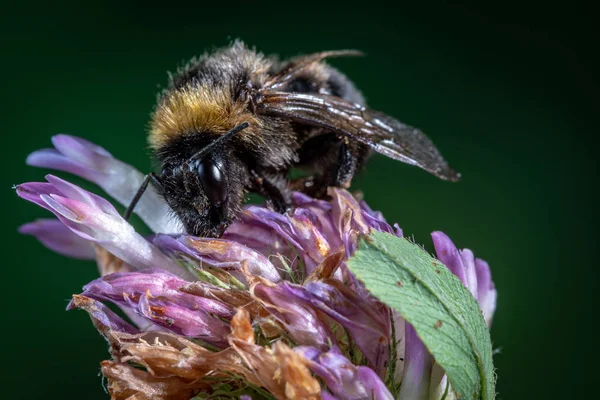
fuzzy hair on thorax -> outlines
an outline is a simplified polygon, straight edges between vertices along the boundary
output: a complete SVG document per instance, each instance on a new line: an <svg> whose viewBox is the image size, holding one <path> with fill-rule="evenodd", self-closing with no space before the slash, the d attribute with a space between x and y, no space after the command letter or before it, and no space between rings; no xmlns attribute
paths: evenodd
<svg viewBox="0 0 600 400"><path fill-rule="evenodd" d="M239 89L249 82L257 86L261 86L272 62L261 54L247 48L241 42L237 41L231 46L192 60L170 77L169 85L159 96L158 102L151 116L148 140L151 149L158 151L182 136L192 135L200 133L204 135L221 135L243 122L249 122L251 125L238 140L256 144L262 142L261 135L262 121L249 110L247 100L238 96Z"/></svg>

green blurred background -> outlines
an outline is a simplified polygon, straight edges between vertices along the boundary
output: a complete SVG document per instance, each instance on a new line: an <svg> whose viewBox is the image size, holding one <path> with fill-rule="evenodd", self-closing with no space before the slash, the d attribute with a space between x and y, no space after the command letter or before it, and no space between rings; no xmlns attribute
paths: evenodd
<svg viewBox="0 0 600 400"><path fill-rule="evenodd" d="M18 225L50 214L17 198L10 185L42 179L46 171L24 166L27 153L50 145L50 135L64 133L81 136L105 147L116 156L147 172L151 165L145 145L145 128L158 86L166 83L166 73L184 60L238 37L264 52L288 56L328 49L355 48L367 52L367 58L335 59L331 63L346 72L363 91L371 106L425 130L464 178L458 185L442 182L422 171L376 155L353 186L364 191L368 203L404 228L404 232L432 249L429 232L440 229L448 233L459 247L468 247L490 262L500 297L492 331L494 346L502 350L496 357L499 399L558 399L586 397L594 356L598 271L592 259L595 252L593 192L596 185L596 149L598 93L596 54L598 50L591 9L545 3L486 5L382 5L371 1L335 5L303 2L214 2L96 2L85 4L31 2L3 13L2 36L2 195L4 230L2 245L2 384L3 398L105 398L98 363L107 357L107 346L83 312L64 312L69 297L97 275L94 263L67 259L48 251L34 239L16 234Z"/></svg>

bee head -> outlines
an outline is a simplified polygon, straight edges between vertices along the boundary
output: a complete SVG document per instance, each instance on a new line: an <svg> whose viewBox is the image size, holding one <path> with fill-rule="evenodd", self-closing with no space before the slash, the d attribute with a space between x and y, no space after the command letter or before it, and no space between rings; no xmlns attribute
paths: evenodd
<svg viewBox="0 0 600 400"><path fill-rule="evenodd" d="M243 164L234 153L233 149L225 144L228 138L247 127L247 123L239 126L205 146L201 150L189 157L183 155L179 151L177 156L169 158L164 164L161 178L162 194L169 205L179 217L185 226L187 232L196 236L209 237L220 237L233 218L241 211L245 187L245 169Z"/></svg>
<svg viewBox="0 0 600 400"><path fill-rule="evenodd" d="M229 195L230 189L228 174L228 159L220 155L216 155L200 160L196 160L173 166L167 164L163 169L161 182L162 186L162 192L168 204L180 218L188 233L198 236L220 237L229 223L228 208L231 200Z"/></svg>

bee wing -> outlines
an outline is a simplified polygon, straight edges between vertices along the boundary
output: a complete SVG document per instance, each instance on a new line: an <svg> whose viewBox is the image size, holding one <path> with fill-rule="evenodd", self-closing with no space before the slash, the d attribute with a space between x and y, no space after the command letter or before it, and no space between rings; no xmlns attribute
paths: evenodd
<svg viewBox="0 0 600 400"><path fill-rule="evenodd" d="M265 82L264 87L273 90L280 89L297 76L298 73L309 67L313 64L321 61L326 58L332 57L349 56L361 56L365 54L357 50L338 50L336 51L328 51L297 57L284 66L281 70L269 78L267 82Z"/></svg>
<svg viewBox="0 0 600 400"><path fill-rule="evenodd" d="M384 114L344 100L339 97L321 94L311 94L267 91L262 91L262 97L257 103L257 112L264 114L287 118L310 125L324 127L349 137L369 146L375 151L396 160L419 167L442 179L450 181L458 181L461 175L450 168L430 139L420 130L404 124Z"/></svg>

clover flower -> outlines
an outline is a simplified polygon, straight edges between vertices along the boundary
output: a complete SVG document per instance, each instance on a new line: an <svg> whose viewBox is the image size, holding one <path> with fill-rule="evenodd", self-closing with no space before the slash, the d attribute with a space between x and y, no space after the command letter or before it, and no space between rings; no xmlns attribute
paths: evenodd
<svg viewBox="0 0 600 400"><path fill-rule="evenodd" d="M349 269L348 261L358 249L360 238L374 230L403 237L401 228L389 225L381 215L343 189L330 188L327 202L295 192L292 211L284 216L261 206L249 205L220 239L193 237L182 232L180 224L154 189L145 193L135 211L156 234L143 238L105 199L50 174L44 183L27 183L17 186L17 195L54 213L56 220L43 219L22 226L19 232L37 237L48 248L69 257L96 260L102 276L84 286L81 294L74 295L67 308L87 311L96 327L109 343L111 359L100 363L112 399L270 398L309 399L450 399L455 397L446 375L419 337L418 332L394 310L370 293ZM52 139L55 148L33 152L26 161L31 165L65 171L95 182L119 203L127 205L144 177L134 168L112 157L106 150L85 140L60 134ZM489 327L496 306L496 293L486 261L475 259L471 250L458 250L445 233L433 232L433 242L439 260L455 274L477 300ZM125 316L113 312L106 304L114 304Z"/></svg>

